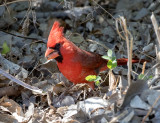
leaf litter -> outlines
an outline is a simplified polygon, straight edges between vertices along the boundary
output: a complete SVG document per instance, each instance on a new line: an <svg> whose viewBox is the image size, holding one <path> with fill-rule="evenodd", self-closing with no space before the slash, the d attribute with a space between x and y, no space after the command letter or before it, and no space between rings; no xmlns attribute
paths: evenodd
<svg viewBox="0 0 160 123"><path fill-rule="evenodd" d="M122 41L116 31L114 18L120 17L119 15L127 17L127 26L134 38L133 47L133 58L148 59L151 62L146 64L146 69L145 74L155 76L154 72L156 67L152 68L155 64L154 60L157 52L154 47L156 43L156 36L150 20L151 12L155 12L157 20L160 18L158 13L160 9L158 9L160 5L156 2L140 0L136 0L132 4L128 1L125 0L104 2L95 0L72 3L66 0L61 3L50 1L36 3L35 1L31 4L25 4L25 2L17 2L9 3L7 0L5 11L3 10L5 5L1 3L0 9L2 8L0 19L0 27L5 31L0 32L0 51L3 55L0 54L0 68L17 79L27 84L40 89L44 94L34 93L34 87L32 91L15 84L10 78L0 75L0 122L50 122L54 123L61 122L92 122L92 121L101 123L108 122L143 122L144 120L150 122L159 120L160 112L159 108L160 104L158 99L159 93L159 89L154 91L154 87L159 87L159 79L156 79L148 88L148 84L153 80L137 80L138 76L142 71L142 65L133 65L132 77L136 80L128 88L127 75L127 67L117 67L109 77L107 72L101 73L102 79L106 78L104 82L100 84L100 88L96 88L95 90L91 90L88 85L82 84L73 86L58 70L55 61L50 61L44 64L45 60L44 55L46 48L45 40L47 40L48 34L53 22L58 19L65 28L65 32L70 31L69 35L66 36L73 41L78 46L86 50L99 53L102 55L106 55L106 49L111 49L115 52L116 58L127 57L127 50L126 42ZM110 12L113 18L110 18L106 10ZM30 7L30 14L24 17L28 11ZM34 6L36 9L35 13L33 12ZM22 37L17 37L14 35L19 35ZM108 6L109 10L105 7ZM5 46L2 45L6 42ZM7 34L5 32L11 32ZM3 52L5 48L5 54Z"/></svg>

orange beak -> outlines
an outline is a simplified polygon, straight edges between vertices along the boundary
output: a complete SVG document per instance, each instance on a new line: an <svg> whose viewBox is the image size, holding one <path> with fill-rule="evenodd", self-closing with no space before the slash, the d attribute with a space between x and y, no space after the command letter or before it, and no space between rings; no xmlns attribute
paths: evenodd
<svg viewBox="0 0 160 123"><path fill-rule="evenodd" d="M58 51L55 50L50 48L47 48L46 52L45 53L45 57L48 59L46 60L54 59L59 56Z"/></svg>

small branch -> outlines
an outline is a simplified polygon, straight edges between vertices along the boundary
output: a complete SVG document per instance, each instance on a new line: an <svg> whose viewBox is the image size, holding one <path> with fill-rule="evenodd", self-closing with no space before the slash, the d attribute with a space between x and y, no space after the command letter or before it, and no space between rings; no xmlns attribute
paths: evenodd
<svg viewBox="0 0 160 123"><path fill-rule="evenodd" d="M127 49L128 59L128 83L130 86L131 82L131 78L132 66L132 56L133 42L133 37L127 28L126 19L124 17L120 16L121 17L117 20L116 21L116 26L117 32L122 39L126 41L127 45ZM122 31L123 31L123 36L119 30L119 23L120 23Z"/></svg>
<svg viewBox="0 0 160 123"><path fill-rule="evenodd" d="M92 1L105 12L109 15L115 20L117 20L111 15L113 14L111 14L107 11L100 5L95 2L95 0Z"/></svg>
<svg viewBox="0 0 160 123"><path fill-rule="evenodd" d="M151 85L152 85L160 79L160 77L159 76L155 76L151 81L148 86L151 87Z"/></svg>
<svg viewBox="0 0 160 123"><path fill-rule="evenodd" d="M47 41L39 39L35 38L29 37L18 35L8 32L4 30L1 30L0 28L0 31L5 32L3 33L9 34L13 36L26 39L37 40L39 42L47 43L45 42Z"/></svg>
<svg viewBox="0 0 160 123"><path fill-rule="evenodd" d="M156 85L158 86L154 86L149 89L155 90L159 90L160 89L160 85Z"/></svg>
<svg viewBox="0 0 160 123"><path fill-rule="evenodd" d="M93 43L95 43L101 46L107 50L109 50L109 48L105 45L102 43L89 39L85 40Z"/></svg>
<svg viewBox="0 0 160 123"><path fill-rule="evenodd" d="M152 111L152 110L159 100L160 99L160 95L155 101L151 108L150 109L147 114L144 118L141 123L144 123L145 121Z"/></svg>
<svg viewBox="0 0 160 123"><path fill-rule="evenodd" d="M5 3L0 5L0 7L3 6L9 5L10 4L18 2L24 2L29 0L14 0L16 1L8 2L6 3L5 1Z"/></svg>
<svg viewBox="0 0 160 123"><path fill-rule="evenodd" d="M26 88L39 94L43 95L43 91L42 90L38 88L25 83L22 81L17 79L3 70L1 68L0 70L0 74L1 74L12 81Z"/></svg>
<svg viewBox="0 0 160 123"><path fill-rule="evenodd" d="M147 61L146 63L146 60L143 64L142 70L142 74L144 74Z"/></svg>
<svg viewBox="0 0 160 123"><path fill-rule="evenodd" d="M111 123L116 123L114 122L118 121L128 114L129 114L129 111L128 110L124 110L122 113L117 116L112 118L110 122Z"/></svg>
<svg viewBox="0 0 160 123"><path fill-rule="evenodd" d="M152 12L151 18L153 26L154 26L154 28L157 38L159 44L160 46L160 31L159 24L158 24L156 19L154 13Z"/></svg>
<svg viewBox="0 0 160 123"><path fill-rule="evenodd" d="M155 17L154 13L152 13L151 18L152 23L157 37L157 42L156 40L157 48L157 52L156 57L157 63L160 63L160 28L158 23ZM160 71L160 67L157 67L155 70L155 76L159 76Z"/></svg>

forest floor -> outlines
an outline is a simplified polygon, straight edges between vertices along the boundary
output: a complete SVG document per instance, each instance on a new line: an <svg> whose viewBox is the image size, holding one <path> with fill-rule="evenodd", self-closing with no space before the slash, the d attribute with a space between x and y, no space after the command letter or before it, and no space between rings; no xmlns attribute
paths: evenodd
<svg viewBox="0 0 160 123"><path fill-rule="evenodd" d="M156 0L82 0L80 1L68 0L6 0L0 0L0 122L9 123L16 123L20 122L27 123L36 123L40 122L45 123L96 123L118 122L125 123L143 123L148 122L159 123L160 119L160 93L159 70L159 60L157 59L159 51L160 31L155 29L156 21L160 24L160 1ZM119 66L112 70L106 71L100 74L103 80L100 85L93 90L86 84L79 84L74 86L60 73L54 60L48 62L44 56L46 49L46 45L48 36L54 21L59 21L64 28L65 37L82 49L103 55L107 55L107 50L111 49L116 58L128 58L127 36L130 42L133 41L132 58L144 59L148 61L146 64L138 63L132 65L131 78L132 83L128 87L128 66ZM128 32L126 33L124 27L127 27ZM126 25L123 25L124 20L126 21Z"/></svg>

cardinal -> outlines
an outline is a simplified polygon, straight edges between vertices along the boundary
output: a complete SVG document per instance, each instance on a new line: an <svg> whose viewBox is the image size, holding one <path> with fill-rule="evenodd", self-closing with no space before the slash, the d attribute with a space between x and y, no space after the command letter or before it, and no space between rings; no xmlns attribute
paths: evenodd
<svg viewBox="0 0 160 123"><path fill-rule="evenodd" d="M102 58L102 56L98 54L91 52L86 51L79 48L73 43L64 37L63 31L63 27L60 27L60 23L57 21L55 21L49 35L47 45L47 49L45 53L45 57L49 60L51 59L55 59L57 63L59 69L62 74L69 80L75 84L83 83L87 83L93 90L94 88L94 82L89 82L84 79L89 75L98 75L98 73L107 69L107 64L108 60ZM126 65L128 60L127 58L120 58L122 59L117 59L117 65ZM132 63L138 63L139 61L138 59L134 59L133 58Z"/></svg>

